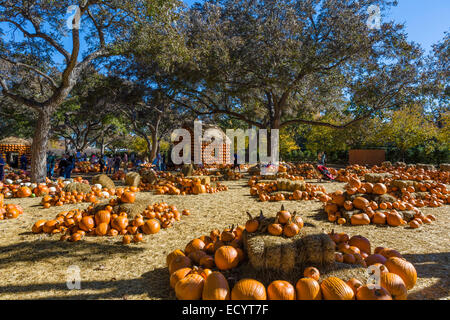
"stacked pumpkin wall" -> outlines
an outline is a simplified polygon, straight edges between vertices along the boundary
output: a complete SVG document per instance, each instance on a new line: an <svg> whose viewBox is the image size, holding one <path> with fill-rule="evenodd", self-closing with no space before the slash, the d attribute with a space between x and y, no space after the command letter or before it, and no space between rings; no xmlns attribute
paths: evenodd
<svg viewBox="0 0 450 320"><path fill-rule="evenodd" d="M0 144L0 153L3 158L7 161L9 161L8 160L7 156L11 153L17 153L18 155L19 161L18 163L20 167L20 157L24 154L26 155L28 163L30 163L31 159L31 146L24 145L18 144Z"/></svg>

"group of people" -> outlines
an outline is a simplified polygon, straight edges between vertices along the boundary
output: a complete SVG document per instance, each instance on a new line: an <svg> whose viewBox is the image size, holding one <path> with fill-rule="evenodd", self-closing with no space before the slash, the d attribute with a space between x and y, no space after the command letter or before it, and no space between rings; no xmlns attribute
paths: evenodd
<svg viewBox="0 0 450 320"><path fill-rule="evenodd" d="M126 164L123 171L128 172L128 164L131 163L133 168L143 165L148 163L148 158L138 158L133 152L129 157L127 153L125 153L121 156L120 154L112 155L100 155L94 154L88 156L79 152L75 154L65 154L58 160L56 156L53 152L48 152L47 157L47 177L52 178L55 174L55 167L58 162L58 176L63 177L70 180L72 171L75 168L76 162L85 161L91 162L91 165L99 165L101 173L111 174L116 173L120 170L122 163ZM157 170L166 170L165 160L165 156L158 153L153 163L156 167Z"/></svg>

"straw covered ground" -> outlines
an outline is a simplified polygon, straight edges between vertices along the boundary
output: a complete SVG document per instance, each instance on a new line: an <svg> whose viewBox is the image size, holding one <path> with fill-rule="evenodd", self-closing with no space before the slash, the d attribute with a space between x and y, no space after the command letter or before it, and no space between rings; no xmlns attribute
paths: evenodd
<svg viewBox="0 0 450 320"><path fill-rule="evenodd" d="M163 200L182 209L190 209L192 214L184 218L172 228L164 230L153 236L144 236L144 244L121 245L121 237L88 237L76 243L58 241L59 236L36 235L31 233L31 227L36 220L54 218L58 212L76 207L86 207L87 204L51 208L46 210L39 206L40 198L12 199L6 203L18 203L24 207L25 213L17 219L0 221L0 299L176 299L169 285L169 275L165 263L167 254L175 249L183 249L189 240L204 234L215 228L221 229L232 224L244 224L247 218L245 211L257 214L261 208L267 216L275 214L283 203L288 210L299 212L304 219L306 231L330 232L333 227L337 232L346 232L351 235L360 234L370 239L373 247L380 246L395 248L415 265L419 277L415 288L410 291L409 299L450 299L450 234L447 229L450 222L450 206L423 209L425 214L433 213L438 221L415 230L402 228L378 227L373 225L356 227L331 225L321 210L321 203L313 201L263 203L250 196L245 180L225 182L230 191L194 196L156 196L151 193L139 193L137 199L148 200L149 204ZM81 290L69 290L67 286L68 266L79 266L81 281ZM341 264L341 270L333 271L327 275L337 275L346 280L354 276L365 277L365 270L360 268L353 269ZM244 265L235 276L260 276ZM344 188L342 183L323 183L328 192ZM299 274L292 276L294 280L300 278Z"/></svg>

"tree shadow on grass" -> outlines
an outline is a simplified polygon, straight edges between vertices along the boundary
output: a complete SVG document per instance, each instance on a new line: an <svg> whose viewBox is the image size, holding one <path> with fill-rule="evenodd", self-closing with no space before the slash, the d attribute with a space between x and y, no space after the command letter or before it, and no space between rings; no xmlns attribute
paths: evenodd
<svg viewBox="0 0 450 320"><path fill-rule="evenodd" d="M434 300L448 297L450 294L450 252L438 252L440 253L416 254L407 254L403 255L405 259L412 263L416 269L418 277L423 279L432 278L438 278L439 280L432 285L409 294L407 299L416 299L420 300L427 299L432 299Z"/></svg>
<svg viewBox="0 0 450 320"><path fill-rule="evenodd" d="M137 278L121 280L109 280L85 281L81 280L80 285L80 290L74 289L69 289L66 283L46 283L26 285L12 285L0 287L0 293L5 293L14 294L19 298L21 294L58 291L55 295L46 295L41 298L36 298L39 300L85 300L108 299L122 299L127 300L132 298L130 296L137 296L145 295L150 298L157 299L174 299L176 298L170 285L167 268L159 268L146 273Z"/></svg>
<svg viewBox="0 0 450 320"><path fill-rule="evenodd" d="M58 258L62 256L66 258L75 259L81 259L88 257L91 262L101 261L106 258L110 258L116 255L132 255L141 252L146 249L140 247L136 247L119 245L119 241L108 243L103 243L80 241L75 243L43 239L39 239L34 241L27 241L4 246L0 246L0 269L19 263L35 263L44 260L50 260L53 258Z"/></svg>

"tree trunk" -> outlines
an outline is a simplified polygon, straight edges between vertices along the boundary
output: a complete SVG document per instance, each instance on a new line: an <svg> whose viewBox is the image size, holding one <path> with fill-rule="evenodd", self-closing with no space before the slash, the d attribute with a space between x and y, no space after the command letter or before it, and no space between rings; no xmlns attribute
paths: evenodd
<svg viewBox="0 0 450 320"><path fill-rule="evenodd" d="M45 182L45 180L47 173L47 168L46 164L48 141L50 133L51 125L51 111L53 108L46 107L41 111L39 113L38 119L34 134L32 147L31 168L31 181L37 183Z"/></svg>
<svg viewBox="0 0 450 320"><path fill-rule="evenodd" d="M150 153L150 162L153 162L155 160L158 148L158 141L156 133L152 132L152 147Z"/></svg>

